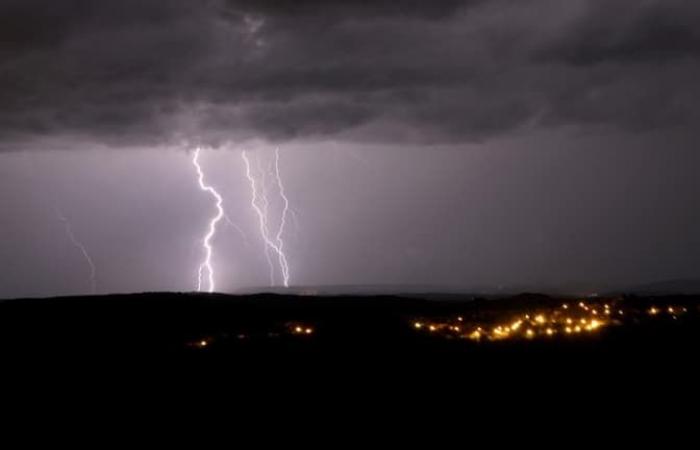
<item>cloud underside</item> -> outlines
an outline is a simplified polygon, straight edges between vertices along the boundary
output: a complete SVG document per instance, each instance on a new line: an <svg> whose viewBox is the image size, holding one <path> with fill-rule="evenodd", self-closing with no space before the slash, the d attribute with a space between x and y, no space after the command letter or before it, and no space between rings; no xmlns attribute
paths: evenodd
<svg viewBox="0 0 700 450"><path fill-rule="evenodd" d="M521 2L515 0L375 1L294 1L214 0L202 1L7 0L0 7L0 143L69 136L112 145L148 145L183 140L217 141L254 138L280 140L327 137L369 141L450 142L479 141L531 127L602 126L634 131L692 126L698 118L698 87L700 44L700 5L682 0L590 0Z"/></svg>

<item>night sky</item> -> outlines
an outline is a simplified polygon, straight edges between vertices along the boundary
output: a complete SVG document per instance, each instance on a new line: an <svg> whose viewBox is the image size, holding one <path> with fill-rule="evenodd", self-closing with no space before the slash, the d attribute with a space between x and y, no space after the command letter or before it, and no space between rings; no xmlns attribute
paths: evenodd
<svg viewBox="0 0 700 450"><path fill-rule="evenodd" d="M212 244L217 291L264 289L272 282L241 152L246 151L269 194L270 226L276 230L284 203L272 179L276 148L285 191L291 207L283 237L292 286L343 285L416 285L473 290L518 287L608 289L664 280L700 278L700 101L700 3L683 0L277 0L0 0L0 298L91 293L90 269L83 248L95 266L96 293L197 289L197 271L204 255L202 241L216 209L212 196L200 189L192 159L197 147L207 183L221 195L227 219L219 222Z"/></svg>

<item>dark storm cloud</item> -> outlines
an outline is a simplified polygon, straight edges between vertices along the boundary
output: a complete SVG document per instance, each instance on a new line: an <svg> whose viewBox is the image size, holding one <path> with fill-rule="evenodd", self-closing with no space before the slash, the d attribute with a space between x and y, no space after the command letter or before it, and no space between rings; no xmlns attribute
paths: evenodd
<svg viewBox="0 0 700 450"><path fill-rule="evenodd" d="M442 0L438 2L429 2L422 0L274 0L227 0L228 5L231 10L248 12L253 11L267 15L276 16L310 16L318 15L330 21L344 20L350 17L371 17L380 15L431 18L443 18L452 14L461 8L485 0Z"/></svg>
<svg viewBox="0 0 700 450"><path fill-rule="evenodd" d="M700 93L695 80L700 73L700 4L681 0L647 1L618 0L613 2L589 2L581 16L566 30L533 53L533 60L568 75L568 80L559 86L553 85L549 100L549 114L545 119L548 123L603 124L616 124L635 131L664 128L693 127L700 117L696 101Z"/></svg>
<svg viewBox="0 0 700 450"><path fill-rule="evenodd" d="M603 2L591 5L587 14L573 26L570 32L540 54L544 59L561 60L574 65L588 65L609 62L667 62L675 59L700 57L700 7L697 3L680 0L670 0L662 2L627 1Z"/></svg>
<svg viewBox="0 0 700 450"><path fill-rule="evenodd" d="M480 140L527 127L568 125L619 127L632 130L686 126L698 119L697 97L699 8L686 1L581 0L566 2L547 0L524 2L509 0L375 1L169 0L88 1L2 0L0 9L0 138L4 144L38 138L65 137L116 145L150 145L182 139L220 140L250 138L284 139L336 135L349 140L402 140L432 142Z"/></svg>

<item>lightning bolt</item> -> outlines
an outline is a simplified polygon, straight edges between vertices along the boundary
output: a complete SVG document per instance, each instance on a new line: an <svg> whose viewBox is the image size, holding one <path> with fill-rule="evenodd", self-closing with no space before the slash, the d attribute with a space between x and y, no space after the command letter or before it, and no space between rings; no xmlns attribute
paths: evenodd
<svg viewBox="0 0 700 450"><path fill-rule="evenodd" d="M201 293L203 286L203 279L206 271L207 283L207 292L211 293L215 291L214 268L213 270L212 259L213 250L211 242L216 233L218 224L226 215L223 206L223 200L220 194L212 187L206 184L204 173L200 164L199 165L200 148L196 148L192 161L197 173L199 186L201 190L211 195L215 201L217 213L209 222L208 230L203 240L203 245L205 256L198 270L198 280L197 291Z"/></svg>
<svg viewBox="0 0 700 450"><path fill-rule="evenodd" d="M61 210L55 207L56 214L58 218L64 225L65 233L70 241L81 253L84 259L87 263L90 269L91 294L95 294L97 289L96 268L86 248L76 237L74 233L70 222L61 211Z"/></svg>
<svg viewBox="0 0 700 450"><path fill-rule="evenodd" d="M289 268L285 253L284 252L284 245L283 236L286 224L286 220L289 209L289 200L286 194L280 171L279 165L280 157L279 148L276 148L275 153L275 172L279 193L284 205L276 238L278 249L279 249L278 256L283 278L285 287L289 287Z"/></svg>
<svg viewBox="0 0 700 450"><path fill-rule="evenodd" d="M259 190L258 183L252 173L250 161L245 150L241 153L246 171L246 175L251 187L251 207L257 216L259 224L259 230L265 246L265 254L271 269L271 281L274 285L274 270L268 252L271 251L277 255L284 286L289 288L289 267L284 248L283 234L286 223L286 219L289 208L289 201L286 195L280 174L279 165L279 152L277 149L275 161L275 175L279 192L284 205L279 228L273 239L270 231L268 211L269 203L266 190L265 181L265 173L261 169L261 185Z"/></svg>

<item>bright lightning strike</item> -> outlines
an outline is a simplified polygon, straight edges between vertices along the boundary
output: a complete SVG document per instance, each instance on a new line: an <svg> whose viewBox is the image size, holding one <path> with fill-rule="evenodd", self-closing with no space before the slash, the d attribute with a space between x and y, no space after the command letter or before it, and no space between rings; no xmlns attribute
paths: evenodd
<svg viewBox="0 0 700 450"><path fill-rule="evenodd" d="M91 294L95 294L97 289L96 268L86 248L76 237L74 233L70 222L60 210L56 207L56 214L58 218L64 225L65 233L70 241L81 253L84 259L87 263L90 269L90 274Z"/></svg>
<svg viewBox="0 0 700 450"><path fill-rule="evenodd" d="M260 186L260 192L255 178L252 174L250 161L245 150L241 153L244 164L245 164L246 174L251 187L251 206L258 218L260 234L265 244L265 254L269 259L268 252L270 250L276 254L282 275L284 287L289 287L289 279L290 279L288 262L284 249L283 235L286 222L286 218L289 208L289 202L284 189L279 170L279 152L277 149L275 163L275 174L279 192L284 204L280 226L274 238L270 232L268 210L269 202L265 188L264 175L264 170L262 176L262 186ZM274 284L274 272L271 265L271 273L272 281Z"/></svg>
<svg viewBox="0 0 700 450"><path fill-rule="evenodd" d="M285 253L283 249L284 247L283 235L286 224L286 220L289 209L289 200L286 194L280 173L279 162L280 159L279 148L276 148L275 153L275 174L280 195L283 201L283 209L280 224L276 238L277 243L279 250L279 261L284 281L285 287L288 287L289 283L289 269Z"/></svg>
<svg viewBox="0 0 700 450"><path fill-rule="evenodd" d="M198 177L198 183L201 190L210 194L214 199L216 204L217 214L210 220L207 233L203 240L203 245L205 256L203 262L199 265L197 291L201 292L203 288L203 282L204 274L206 271L207 283L207 292L211 293L215 291L214 271L212 263L212 256L213 250L211 242L216 233L218 223L226 216L223 206L223 200L219 193L212 187L206 184L204 174L201 165L199 164L200 148L196 148L192 161L196 169Z"/></svg>

